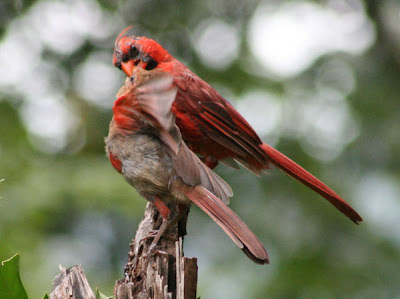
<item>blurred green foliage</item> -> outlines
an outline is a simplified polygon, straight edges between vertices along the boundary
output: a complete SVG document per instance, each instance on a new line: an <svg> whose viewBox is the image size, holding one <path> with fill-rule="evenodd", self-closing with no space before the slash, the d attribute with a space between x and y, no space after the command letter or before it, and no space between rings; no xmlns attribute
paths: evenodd
<svg viewBox="0 0 400 299"><path fill-rule="evenodd" d="M0 296L3 298L19 298L23 299L28 298L24 288L21 282L19 271L19 255L16 255L11 258L7 260L1 262L0 269Z"/></svg>
<svg viewBox="0 0 400 299"><path fill-rule="evenodd" d="M22 280L31 297L36 298L51 290L51 284L60 264L66 267L81 263L92 287L99 286L104 293L111 295L114 281L122 277L129 244L143 213L146 202L112 169L104 154L104 141L111 116L113 96L125 79L119 70L112 68L111 59L115 36L128 25L134 25L134 33L155 38L199 75L211 83L238 105L242 95L253 90L262 90L278 98L283 108L278 129L262 137L267 142L277 142L275 146L330 185L360 212L366 221L356 227L317 195L277 170L271 169L268 176L257 177L243 169L239 171L219 166L216 171L232 185L235 193L231 206L258 235L270 253L271 265L263 267L252 264L208 217L193 207L189 218L188 235L185 241L185 255L199 257L199 295L203 298L392 298L400 296L400 229L397 216L400 212L399 188L400 176L400 68L398 36L389 22L390 4L397 8L396 1L329 1L340 5L363 4L376 32L376 40L368 50L356 56L336 51L318 58L311 67L292 77L280 78L255 72L260 64L253 56L247 39L249 23L260 2L256 0L246 1L70 1L5 1L0 5L1 47L12 44L19 33L27 34L25 53L0 51L0 61L9 62L9 68L1 70L3 78L0 82L0 179L5 179L0 185L0 261L20 252ZM356 136L331 159L315 158L302 140L313 135L308 131L285 130L285 126L302 127L295 116L311 104L305 98L311 94L318 98L317 84L324 66L338 61L350 68L355 84L345 101L358 128L347 126L343 132L357 131ZM199 24L209 19L223 21L237 29L239 36L239 55L225 68L214 68L201 59L196 44L202 33ZM75 20L72 9L53 22L50 15L70 6L83 13ZM90 99L108 83L112 92L103 102ZM43 104L61 98L56 108L67 113L65 119ZM92 57L104 57L105 68L91 68ZM82 40L74 39L75 35L64 35L78 21L83 22L74 29ZM61 44L54 48L42 33L52 32L52 38ZM328 5L328 1L311 1L316 5ZM38 75L42 72L47 76L44 84ZM283 0L273 2L277 5L292 2ZM272 117L264 110L265 121ZM9 80L21 69L16 80ZM90 70L87 83L85 70ZM35 59L26 61L36 52Z"/></svg>

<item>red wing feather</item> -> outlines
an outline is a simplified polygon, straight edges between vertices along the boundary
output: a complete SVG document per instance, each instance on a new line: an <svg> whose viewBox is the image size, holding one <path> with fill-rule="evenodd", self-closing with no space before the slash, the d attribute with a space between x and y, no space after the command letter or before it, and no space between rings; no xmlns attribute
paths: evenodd
<svg viewBox="0 0 400 299"><path fill-rule="evenodd" d="M207 83L186 69L178 71L186 76L175 76L174 83L179 89L176 101L172 104L175 110L186 116L184 124L177 121L178 126L183 127L187 126L194 127L208 137L201 140L201 136L194 139L182 129L183 137L189 144L193 143L198 153L205 155L214 155L217 159L234 158L256 173L268 168L269 161L296 179L309 187L324 197L340 211L356 223L363 220L343 199L327 186L300 166L275 149L263 143L247 121L236 111L232 105L221 96ZM212 144L210 140L218 143L219 148Z"/></svg>
<svg viewBox="0 0 400 299"><path fill-rule="evenodd" d="M256 172L266 168L268 161L268 157L259 146L263 143L256 133L244 118L234 109L232 105L228 102L209 85L194 74L184 76L175 77L174 83L179 89L177 98L173 105L175 110L190 116L189 122L186 116L184 124L185 126L189 125L201 131L203 135L208 136L208 140L212 140L222 146L226 152L230 152L235 153L238 160L244 163L244 165ZM193 139L182 131L189 144L194 143L198 143L199 139ZM184 92L180 87L185 86ZM181 123L177 119L178 126ZM178 112L177 118L180 116Z"/></svg>
<svg viewBox="0 0 400 299"><path fill-rule="evenodd" d="M134 87L132 84L132 89L127 89L128 94L127 98L131 98L131 102L136 104L136 108L148 122L148 125L152 126L158 129L158 134L160 138L167 147L175 169L179 177L187 184L191 186L201 185L220 198L223 202L228 203L233 193L229 185L215 173L204 164L200 160L187 146L183 141L179 129L175 123L175 118L171 111L171 106L176 97L177 89L172 83L173 81L172 76L164 72L149 72L138 68L135 74L138 81ZM145 78L143 82L139 80Z"/></svg>
<svg viewBox="0 0 400 299"><path fill-rule="evenodd" d="M212 218L225 232L235 243L235 244L241 248L248 257L256 263L261 264L269 263L268 254L260 241L256 236L239 217L239 216L220 200L207 190L200 186L196 186L196 187L185 192L189 199L198 206Z"/></svg>

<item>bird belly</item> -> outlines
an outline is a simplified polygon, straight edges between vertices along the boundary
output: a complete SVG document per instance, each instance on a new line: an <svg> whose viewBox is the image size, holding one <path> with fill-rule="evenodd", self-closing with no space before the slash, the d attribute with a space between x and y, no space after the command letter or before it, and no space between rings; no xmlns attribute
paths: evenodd
<svg viewBox="0 0 400 299"><path fill-rule="evenodd" d="M172 192L173 186L182 180L177 180L177 176L170 157L161 141L156 136L141 134L128 135L126 136L118 134L119 135L109 136L106 141L106 150L113 165L115 165L115 159L121 161L121 173L127 182L133 186L141 195L148 199L156 195L160 196L165 201L186 201L187 199Z"/></svg>

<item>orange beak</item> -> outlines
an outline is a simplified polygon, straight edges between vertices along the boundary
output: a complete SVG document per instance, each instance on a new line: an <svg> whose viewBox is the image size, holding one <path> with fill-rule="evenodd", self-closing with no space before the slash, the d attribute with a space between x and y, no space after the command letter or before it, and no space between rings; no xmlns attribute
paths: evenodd
<svg viewBox="0 0 400 299"><path fill-rule="evenodd" d="M135 67L135 62L134 60L130 60L125 63L121 63L121 68L127 76L131 77L133 72L133 70Z"/></svg>

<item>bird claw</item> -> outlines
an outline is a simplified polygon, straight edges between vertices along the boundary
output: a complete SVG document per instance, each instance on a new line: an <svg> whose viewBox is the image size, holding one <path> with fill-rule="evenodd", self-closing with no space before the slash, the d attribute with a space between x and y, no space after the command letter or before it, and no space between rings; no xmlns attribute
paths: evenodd
<svg viewBox="0 0 400 299"><path fill-rule="evenodd" d="M146 257L152 256L155 252L154 253L157 244L154 244L152 243L149 248L147 252Z"/></svg>
<svg viewBox="0 0 400 299"><path fill-rule="evenodd" d="M153 231L149 231L147 235L142 238L142 240L147 240L155 238L155 237L157 234L158 230L151 230Z"/></svg>
<svg viewBox="0 0 400 299"><path fill-rule="evenodd" d="M152 230L148 232L147 236L143 237L142 240L147 240L155 238L158 232L158 230ZM160 237L165 238L169 240L174 242L179 241L177 240L179 239L172 236L168 235L164 235Z"/></svg>
<svg viewBox="0 0 400 299"><path fill-rule="evenodd" d="M166 257L168 256L168 253L165 251L158 249L156 249L156 244L152 244L149 248L147 253L146 255L150 257L150 256L155 255L160 255Z"/></svg>
<svg viewBox="0 0 400 299"><path fill-rule="evenodd" d="M167 252L162 250L156 249L156 244L151 244L148 250L143 256L144 259L148 261L146 261L146 267L144 268L147 268L148 262L149 262L151 257L155 255L159 255L164 257L168 257L169 255Z"/></svg>

